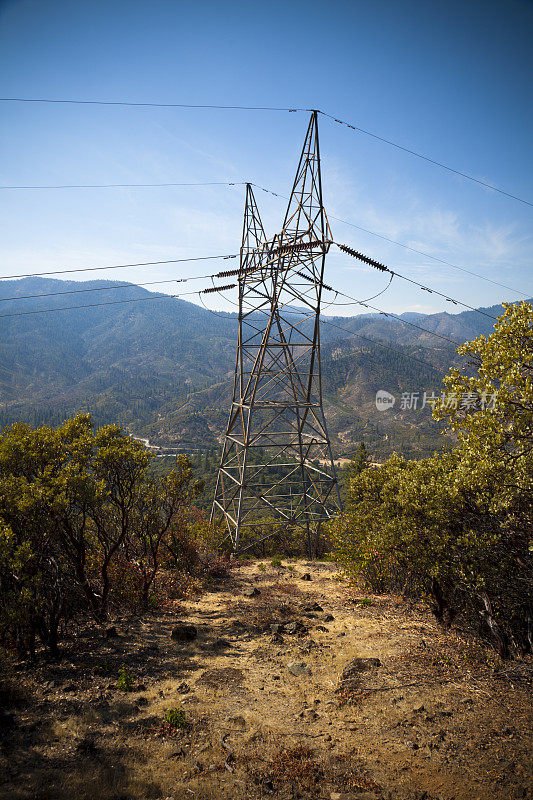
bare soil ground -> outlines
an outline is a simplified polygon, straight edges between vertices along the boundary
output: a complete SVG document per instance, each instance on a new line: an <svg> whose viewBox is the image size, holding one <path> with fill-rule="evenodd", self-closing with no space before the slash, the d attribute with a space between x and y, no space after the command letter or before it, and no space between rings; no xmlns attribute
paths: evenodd
<svg viewBox="0 0 533 800"><path fill-rule="evenodd" d="M62 662L37 665L16 664L16 683L9 700L15 704L0 716L0 798L12 800L138 800L150 798L232 798L339 798L403 800L511 800L531 797L531 661L501 662L488 650L458 632L442 632L427 607L390 596L365 596L336 579L332 564L288 561L276 569L265 559L236 567L227 582L162 614L116 621L116 635L94 628L81 630L66 647ZM195 624L199 636L189 643L172 640L171 633L179 621ZM124 663L135 681L132 692L117 688L117 673ZM340 688L340 674L354 658L379 659L379 663L362 661ZM277 633L269 626L294 622L295 633ZM174 727L163 719L170 709L183 709ZM253 587L261 593L247 598L241 590Z"/></svg>

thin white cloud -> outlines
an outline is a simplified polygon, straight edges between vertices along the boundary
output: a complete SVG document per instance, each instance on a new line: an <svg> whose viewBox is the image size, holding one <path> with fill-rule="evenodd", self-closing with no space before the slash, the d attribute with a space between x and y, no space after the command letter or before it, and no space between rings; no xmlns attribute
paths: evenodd
<svg viewBox="0 0 533 800"><path fill-rule="evenodd" d="M438 258L444 258L477 270L486 265L506 268L517 262L525 263L532 256L533 238L521 232L517 222L503 223L487 220L480 224L471 222L455 211L436 204L429 205L404 184L391 186L389 199L386 207L377 208L371 199L346 177L347 171L338 164L330 165L325 172L324 184L328 185L329 207L330 213L383 236L400 242L417 250L425 251ZM382 240L378 243L380 251L391 249L395 265L406 264L411 269L426 269L424 265L412 265L412 258L406 250L403 256L397 247ZM351 238L345 226L332 220L337 239L342 235L348 240L361 237L354 228ZM426 267L434 272L435 264Z"/></svg>

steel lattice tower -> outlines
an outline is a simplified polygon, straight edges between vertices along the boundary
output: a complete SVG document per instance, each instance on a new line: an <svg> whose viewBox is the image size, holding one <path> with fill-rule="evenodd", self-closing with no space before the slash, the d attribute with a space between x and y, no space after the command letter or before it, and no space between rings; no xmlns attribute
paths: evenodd
<svg viewBox="0 0 533 800"><path fill-rule="evenodd" d="M305 530L310 556L312 552L312 535L317 536L321 522L334 516L340 509L340 498L322 404L319 319L325 260L332 239L322 200L317 112L313 112L310 121L281 232L267 241L251 185L247 185L239 274L239 332L232 404L226 429L211 518L223 517L234 547L238 551L241 529L269 519Z"/></svg>

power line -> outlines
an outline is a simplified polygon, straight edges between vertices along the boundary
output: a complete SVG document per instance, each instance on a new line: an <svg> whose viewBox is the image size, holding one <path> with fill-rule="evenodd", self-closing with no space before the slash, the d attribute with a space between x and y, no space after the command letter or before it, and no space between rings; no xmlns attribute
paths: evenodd
<svg viewBox="0 0 533 800"><path fill-rule="evenodd" d="M358 225L350 221L328 214L328 218L349 226L415 253L452 268L514 292L528 298L532 295L499 282L448 261L419 250L371 230ZM253 183L253 186L264 192L288 201L287 197L257 184Z"/></svg>
<svg viewBox="0 0 533 800"><path fill-rule="evenodd" d="M332 115L319 110L319 113L341 125L345 126L353 130L366 135L425 161L491 190L495 191L505 196L527 205L533 208L533 202L520 197L479 179L469 174L449 166L439 161L397 143L360 127L350 124L345 121L338 119Z"/></svg>
<svg viewBox="0 0 533 800"><path fill-rule="evenodd" d="M119 183L111 184L81 184L0 186L0 190L15 190L80 189L135 188L155 188L178 187L212 186L216 185L225 186L237 186L246 185L245 181L219 182L169 183L151 183L143 184L139 183L123 184ZM517 293L527 298L532 295L527 293L457 265L453 263L412 247L354 223L329 214L330 218L415 253L457 270ZM289 198L257 184L250 184L264 192L283 199ZM6 276L9 277L32 277L32 275L23 276ZM57 273L39 273L44 275Z"/></svg>
<svg viewBox="0 0 533 800"><path fill-rule="evenodd" d="M389 281L385 287L375 294L361 302L367 302L378 297L382 295L389 290L395 275L391 273ZM335 297L333 301L327 305L327 309L332 306L347 305L343 303L336 303L335 301L338 294L337 290L333 289L329 289L335 293ZM325 286L323 284L324 288L330 288Z"/></svg>
<svg viewBox="0 0 533 800"><path fill-rule="evenodd" d="M187 292L178 294L139 298L115 301L109 301L92 304L18 312L0 315L0 318L7 318L46 313L50 313L68 310L76 310L128 303L159 300L177 299L181 297L198 294L204 308L214 315L235 320L234 316L219 313L207 308L203 302L202 294L234 288L235 284L221 287L212 287L204 290ZM356 304L373 309L386 316L390 316L400 322L445 340L456 346L461 343L442 335L428 330L405 320L389 312L385 312L380 309L367 305L366 301L356 299L335 289L333 291L351 300ZM363 340L368 338L328 321L321 320L322 324L326 324L344 331ZM408 354L402 354L434 369L438 369L428 363ZM109 288L122 288L120 287L97 287L96 289L78 290L82 291L97 291ZM67 294L76 292L63 292L61 293L51 293L47 295L38 295L33 297L48 296L55 294ZM373 343L386 347L388 346L375 340L367 339ZM160 283L173 282L176 278L171 281L160 281L152 283ZM185 282L195 278L179 279ZM24 299L20 298L2 298L2 300L15 299ZM133 284L127 284L124 288L131 288ZM388 347L400 353L397 348ZM202 276L205 278L217 276Z"/></svg>
<svg viewBox="0 0 533 800"><path fill-rule="evenodd" d="M456 347L463 343L432 331L405 320L398 316L390 312L386 312L376 307L369 305L366 300L357 299L337 289L329 287L331 291L352 301L352 303L338 305L346 305L357 304L378 312L382 315L396 319L403 324L408 325L436 337L447 341ZM200 298L205 309L216 316L226 316L222 313L216 312L206 307L201 298ZM380 294L387 290L390 287L391 281L389 283ZM328 307L336 304L333 301ZM233 301L229 301L232 305L236 305Z"/></svg>
<svg viewBox="0 0 533 800"><path fill-rule="evenodd" d="M455 304L459 304L473 311L496 321L496 317L461 301L447 296L438 291L424 286L418 282L399 274L382 264L344 245L336 244L340 249L358 259L390 274L390 281L383 290L364 301L356 299L338 290L330 289L335 292L335 297L342 296L353 302L364 306L366 302L384 293L390 286L395 276L403 279L430 293L434 293ZM155 262L140 262L136 264L120 265L113 265L105 267L94 267L83 269L64 270L55 272L12 276L7 276L4 280L27 277L36 277L42 275L70 273L74 272L124 268L131 266L142 266L155 264L176 263L187 261L197 261L218 258L236 258L237 254L222 256L199 257L186 259L177 259ZM142 284L128 284L111 287L95 287L91 289L83 289L54 292L10 298L0 298L0 302L12 300L35 299L39 297L63 295L94 291L115 290L121 288L129 288L135 285L145 286L178 281L178 279L149 282ZM210 275L179 279L180 283L188 280L221 277L226 277L226 273L219 273ZM338 303L333 300L328 307L338 305L351 305ZM398 316L397 319L405 324L409 324ZM382 314L388 314L379 309L375 309ZM236 275L239 271L231 271ZM433 332L426 331L436 336Z"/></svg>
<svg viewBox="0 0 533 800"><path fill-rule="evenodd" d="M403 357L417 362L435 371L439 372L443 375L447 375L446 371L430 363L411 354L406 353L386 343L363 336L328 320L320 319L321 324L329 326L345 332L350 335L377 345L397 353ZM235 315L224 313L214 311L206 306L200 295L200 300L205 310L214 315L226 319L236 320ZM455 346L459 343L449 339L449 341ZM310 317L306 317L302 322L304 322ZM359 303L364 303L364 301L356 301ZM419 330L427 330L421 328Z"/></svg>
<svg viewBox="0 0 533 800"><path fill-rule="evenodd" d="M129 283L72 290L67 290L55 292L50 292L28 295L20 295L9 297L0 298L0 302L6 302L40 298L101 291L112 291L120 289L129 288L143 287L168 283L182 283L195 280L222 278L241 274L241 269L232 270L199 276L192 276L176 279L170 279L138 283ZM379 296L386 291L392 282L393 276L385 288L371 297L367 298L369 300ZM103 269L120 268L124 265L117 267L97 267L89 269ZM235 256L222 256L226 259L237 257ZM331 305L345 305L341 304L330 303L327 307ZM28 276L11 276L14 277L30 277ZM174 263L172 262L160 262L163 263Z"/></svg>
<svg viewBox="0 0 533 800"><path fill-rule="evenodd" d="M378 308L368 304L366 300L357 299L337 289L332 288L331 291L333 291L337 294L350 300L355 304L368 308L378 312L382 315L393 318L404 324L409 325L438 338L445 340L457 347L462 343L440 334L436 333L427 329L405 320L398 316L390 312L386 312ZM383 291L386 291L390 286L391 281L390 281ZM331 302L330 306L336 304ZM351 303L343 305L350 305Z"/></svg>
<svg viewBox="0 0 533 800"><path fill-rule="evenodd" d="M323 311L333 306L342 306L351 305L354 303L336 303L335 300L339 292L326 284L322 283L321 287L335 294L334 300L328 303L323 305ZM389 289L395 276L391 274L390 278L385 287L375 294L358 302L366 302L382 295ZM220 278L237 274L242 274L240 270L236 270L225 273L223 272L213 276L205 276L211 278L215 277ZM296 272L296 274L308 281L313 282L313 279L301 272ZM223 315L208 308L202 300L202 304L206 310L218 316L223 316ZM229 304L237 308L240 307L238 303L227 298L224 298ZM268 316L268 312L263 309L258 309L257 313L261 313ZM248 274L256 270L253 268L244 271ZM306 319L310 318L308 315ZM295 313L293 310L291 313Z"/></svg>
<svg viewBox="0 0 533 800"><path fill-rule="evenodd" d="M429 330L404 319L390 312L386 312L378 308L356 299L344 293L339 291L338 294L354 301L354 303L373 310L379 312L379 314L395 319L401 323L415 328L436 337L449 342L455 346L460 346L462 343L446 336Z"/></svg>
<svg viewBox="0 0 533 800"><path fill-rule="evenodd" d="M448 373L439 367L391 345L384 342L366 337L361 334L353 332L348 329L326 320L321 320L321 324L346 332L349 336L353 336L393 352L408 360L414 361L425 366L430 369L443 375ZM198 392L190 393L187 398L198 393L211 390L220 386L233 383L233 377L207 387ZM235 315L226 315L215 312L203 305L205 309L216 316L221 316L227 319L236 320Z"/></svg>
<svg viewBox="0 0 533 800"><path fill-rule="evenodd" d="M531 295L512 287L460 266L454 264L448 261L419 250L378 233L355 224L349 221L336 217L332 215L328 215L330 219L334 219L337 221L372 235L390 243L401 247L405 249L457 270L491 283L498 286L509 290L526 297L530 297Z"/></svg>
<svg viewBox="0 0 533 800"><path fill-rule="evenodd" d="M24 185L0 186L0 190L34 190L73 189L97 189L120 188L147 188L213 186L235 186L246 185L244 181L225 182L219 181L204 182L174 183L170 182L164 183L121 183L99 184L73 184L51 185Z"/></svg>
<svg viewBox="0 0 533 800"><path fill-rule="evenodd" d="M108 301L99 303L77 306L43 309L5 314L1 314L0 318L15 317L37 314L49 313L70 310L89 308L127 303L147 301L175 299L182 296L196 294L197 292L192 291L177 295L163 295L155 297L134 298L132 299L116 301Z"/></svg>
<svg viewBox="0 0 533 800"><path fill-rule="evenodd" d="M163 295L148 297L127 299L75 306L54 308L42 309L4 314L0 314L0 318L15 317L37 314L50 313L68 310L75 310L128 303L159 300L178 299L182 297L198 294L200 298L203 293L209 293L221 291L228 289L235 288L235 284L227 286L213 287L198 291L193 291L170 295Z"/></svg>
<svg viewBox="0 0 533 800"><path fill-rule="evenodd" d="M31 277L38 277L51 275L66 274L100 270L117 269L153 265L172 264L176 263L200 261L208 260L237 258L239 254L228 254L224 255L215 255L211 256L161 260L148 262L141 262L126 264L70 269L65 269L39 273L30 273L6 276L2 276L0 280L7 280Z"/></svg>
<svg viewBox="0 0 533 800"><path fill-rule="evenodd" d="M34 103L49 104L136 107L173 108L232 110L259 111L270 111L294 113L299 112L311 112L315 111L339 124L400 150L491 190L529 206L533 208L533 202L520 197L462 171L452 167L412 149L360 127L347 122L319 109L308 109L297 107L267 107L232 105L141 102L90 100L37 98L0 98L0 102Z"/></svg>
<svg viewBox="0 0 533 800"><path fill-rule="evenodd" d="M454 298L452 298L434 289L429 288L418 282L399 273L353 249L345 245L336 244L339 249L357 259L374 267L381 271L390 273L391 277L398 277L417 286L421 289L431 294L436 294L442 297L449 302L461 305L470 310L497 321L497 317Z"/></svg>
<svg viewBox="0 0 533 800"><path fill-rule="evenodd" d="M160 280L135 284L134 283L118 284L110 286L104 286L73 290L67 290L56 292L51 292L28 295L20 295L9 297L0 298L0 302L7 302L31 299L37 299L43 297L49 297L67 295L81 293L104 291L112 291L127 288L142 288L148 286L169 283L183 283L195 280L202 280L227 277L227 272L218 272L220 273L197 276L190 276L185 278ZM230 274L236 274L240 271L236 270ZM216 291L220 291L220 287L215 287Z"/></svg>
<svg viewBox="0 0 533 800"><path fill-rule="evenodd" d="M142 107L171 108L207 109L230 110L265 111L276 111L293 113L296 112L306 112L310 109L299 108L277 107L264 107L233 105L166 103L144 102L114 101L69 99L29 98L0 98L0 102L40 103L45 104L59 104L109 106Z"/></svg>
<svg viewBox="0 0 533 800"><path fill-rule="evenodd" d="M392 278L397 277L418 287L429 294L436 294L448 301L456 305L460 305L485 317L497 321L497 317L471 305L455 298L442 293L435 289L431 289L419 282L407 277L407 276L393 270L372 258L370 258L346 245L340 244L336 242L331 243L336 244L339 249L351 256L383 272L389 272L391 279L383 291L378 294L382 294L387 290L392 282ZM335 291L337 295L348 296L337 290L324 286L332 291ZM351 305L332 302L330 305ZM267 191L274 195L269 189L262 190ZM358 300L359 305L364 301ZM367 299L372 300L372 296ZM379 311L383 314L387 312ZM263 187L258 186L259 189ZM373 296L378 297L378 295Z"/></svg>
<svg viewBox="0 0 533 800"><path fill-rule="evenodd" d="M342 304L337 304L333 301L328 307L339 305L346 305L357 304L376 311L385 316L393 318L404 324L414 327L431 335L447 341L456 346L462 343L443 335L426 329L407 321L396 315L373 306L368 305L366 300L357 299L336 289L330 289L338 296L346 297L352 303ZM117 304L127 302L135 302L139 300L164 299L176 297L180 295L170 295L165 298L141 298L129 300L113 301L102 303L53 309L48 309L0 315L0 318L38 313L49 313L53 311L68 310L75 308L95 307L101 305L106 305ZM110 290L121 288L129 288L135 286L134 284L127 284L123 286L109 287L98 287L91 289L76 290L23 297L15 298L1 298L0 301L23 299L32 299L41 296L51 296L76 293L80 292ZM189 280L222 277L222 272L220 275L216 274L189 278L150 282L154 284L172 282L176 281L185 282ZM383 268L387 271L392 273L391 278L387 286L377 294L367 299L373 299L377 296L384 293L390 286L395 273L385 268ZM234 284L228 287L216 287L206 290L206 292L219 291L229 288L233 288ZM209 310L202 301L202 305L209 311L218 316L223 316L225 315ZM497 318L483 312L479 312L495 320ZM204 260L197 257L197 259L184 259L187 260ZM196 292L190 292L184 294L196 294ZM90 268L93 269L105 269L103 268ZM473 307L468 307L475 311ZM165 263L174 263L172 262L162 262ZM201 298L201 293L198 293Z"/></svg>
<svg viewBox="0 0 533 800"><path fill-rule="evenodd" d="M169 295L145 298L136 298L128 300L112 301L87 305L66 307L20 312L0 315L0 318L13 317L35 314L86 308L91 308L101 306L162 299L174 299L182 296L196 294L202 295L202 292L193 291L177 295ZM369 308L378 312L382 315L395 319L403 324L416 328L433 336L447 341L455 346L459 346L462 343L422 327L401 318L390 312L386 312L376 307L369 305L364 301L358 300L344 293L334 289L338 294L351 300L356 304ZM230 288L234 288L234 285L225 287L215 287L215 289L204 290L204 292L219 291ZM210 312L220 316L226 316L215 312Z"/></svg>
<svg viewBox="0 0 533 800"><path fill-rule="evenodd" d="M376 311L381 315L395 319L401 323L415 328L436 337L447 341L456 346L460 346L461 342L421 327L398 316L390 312L386 312L383 310L368 304L366 300L357 299L337 289L330 287L326 287L337 295L347 298L353 303L343 304L337 304L334 302L330 303L328 307L335 305L347 305L356 304ZM391 280L386 287L378 294L381 294L391 286ZM217 312L210 312L221 316ZM373 299L373 297L368 299Z"/></svg>
<svg viewBox="0 0 533 800"><path fill-rule="evenodd" d="M97 287L73 290L68 290L57 292L51 292L29 295L19 295L11 297L0 298L0 302L6 302L30 299L37 299L43 297L48 297L100 291L109 291L127 288L141 288L152 285L170 283L177 283L186 282L192 280L209 278L213 276L200 276L177 279L170 279L137 284L129 283L110 286Z"/></svg>
<svg viewBox="0 0 533 800"><path fill-rule="evenodd" d="M212 290L207 289L199 292L194 291L177 294L143 298L136 298L125 300L115 301L111 301L93 304L20 312L0 315L0 318L13 317L62 311L69 310L76 310L128 303L159 300L178 299L185 296L207 293ZM415 361L426 366L432 370L446 374L444 371L426 361L384 343L351 331L327 320L321 320L321 323L345 332L351 336L354 336L393 351L405 358ZM227 319L235 320L235 316L222 314L215 312L207 308L206 309L217 316L221 316ZM216 290L225 289L234 287L217 287Z"/></svg>
<svg viewBox="0 0 533 800"><path fill-rule="evenodd" d="M377 345L390 350L399 354L403 357L413 360L430 368L444 375L447 374L444 370L424 360L396 348L391 345L362 335L351 331L348 329L331 322L328 320L321 320L321 323L345 332L350 335Z"/></svg>

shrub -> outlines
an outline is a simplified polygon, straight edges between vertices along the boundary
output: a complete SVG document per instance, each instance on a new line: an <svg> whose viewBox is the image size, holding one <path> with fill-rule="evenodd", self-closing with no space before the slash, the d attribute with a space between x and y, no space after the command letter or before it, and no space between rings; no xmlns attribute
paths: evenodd
<svg viewBox="0 0 533 800"><path fill-rule="evenodd" d="M186 714L183 708L179 707L175 707L170 709L165 712L164 718L167 724L174 728L183 728L187 725Z"/></svg>
<svg viewBox="0 0 533 800"><path fill-rule="evenodd" d="M117 683L117 688L122 691L129 692L133 690L135 681L133 675L127 668L123 663L119 669Z"/></svg>
<svg viewBox="0 0 533 800"><path fill-rule="evenodd" d="M246 557L267 558L278 558L281 553L285 558L294 557L299 557L307 555L307 544L304 531L300 528L288 526L286 523L278 521L272 518L258 520L256 525L251 525L242 529L241 533L240 546L246 553Z"/></svg>
<svg viewBox="0 0 533 800"><path fill-rule="evenodd" d="M95 430L89 415L80 415L55 429L47 426L35 429L23 424L15 424L0 434L0 642L21 652L34 653L36 636L53 655L58 655L59 626L76 616L91 615L100 621L106 617L110 603L146 610L154 596L153 586L160 568L164 542L186 537L189 508L199 489L187 458L178 456L175 470L158 479L148 472L150 457L141 445L112 424ZM181 569L195 551L192 545L175 565Z"/></svg>
<svg viewBox="0 0 533 800"><path fill-rule="evenodd" d="M532 544L533 522L533 309L529 303L506 305L491 337L481 336L457 350L475 359L477 374L469 378L452 369L445 381L449 396L469 397L469 404L437 402L433 415L447 419L459 442L453 452L409 462L395 454L378 469L365 469L351 479L346 513L330 527L337 557L348 575L361 576L374 591L399 590L412 595L432 595L435 615L448 626L459 612L482 633L491 636L502 657L508 653L510 643L527 650L527 620L533 616L530 599L533 586Z"/></svg>

